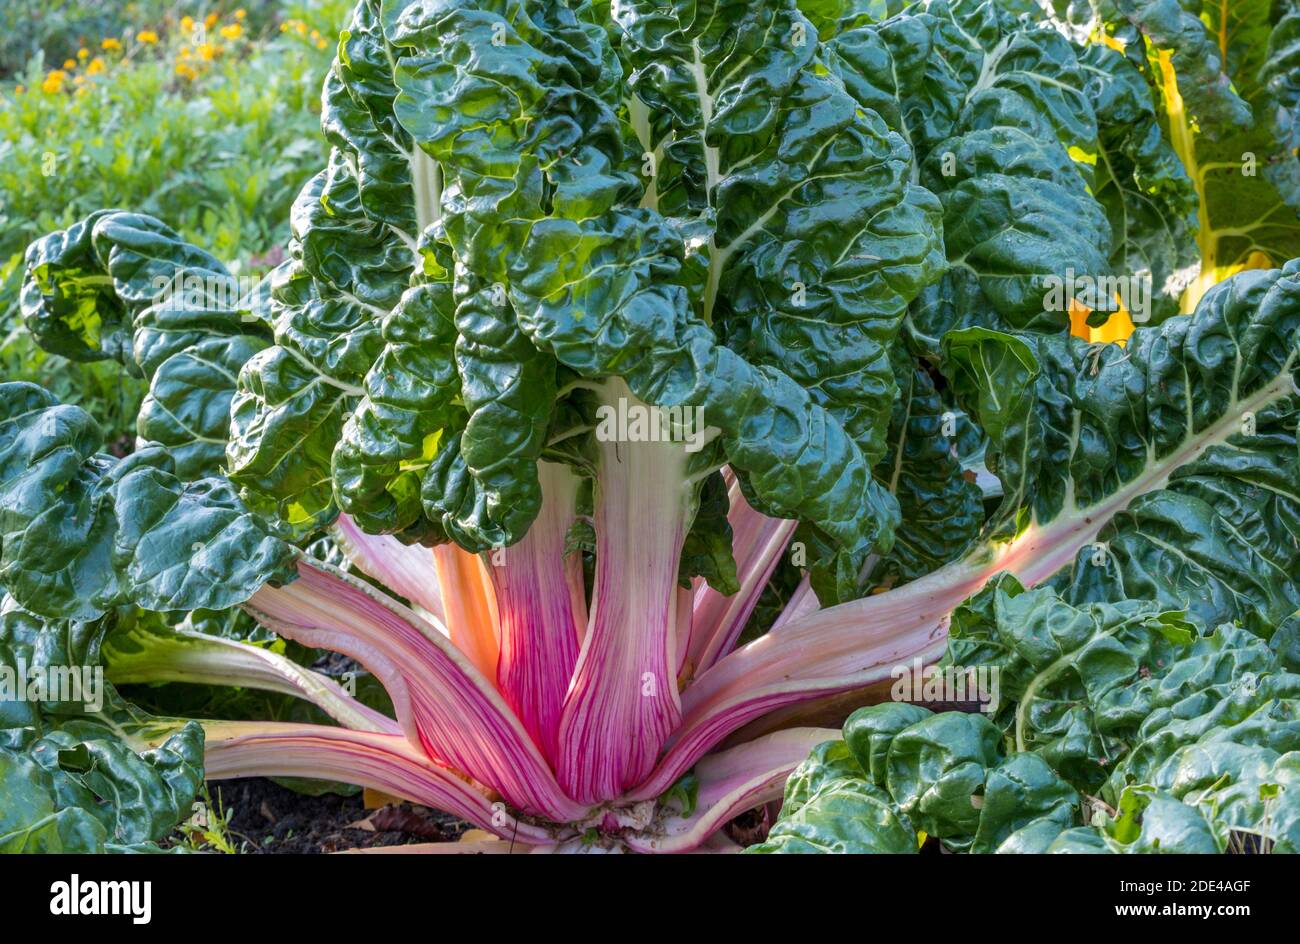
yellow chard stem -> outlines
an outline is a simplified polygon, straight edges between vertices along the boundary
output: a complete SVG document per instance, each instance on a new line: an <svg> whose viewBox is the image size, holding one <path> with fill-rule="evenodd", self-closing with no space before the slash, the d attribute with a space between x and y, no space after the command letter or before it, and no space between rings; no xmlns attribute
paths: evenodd
<svg viewBox="0 0 1300 944"><path fill-rule="evenodd" d="M1210 223L1205 185L1205 175L1197 159L1195 145L1195 133L1177 84L1177 77L1172 62L1172 52L1168 50L1157 50L1155 56L1161 75L1161 89L1169 122L1169 131L1171 144L1189 176L1195 189L1198 206L1198 245L1201 257L1200 273L1188 286L1183 295L1181 309L1185 313L1192 312L1203 296L1218 280L1218 239Z"/></svg>

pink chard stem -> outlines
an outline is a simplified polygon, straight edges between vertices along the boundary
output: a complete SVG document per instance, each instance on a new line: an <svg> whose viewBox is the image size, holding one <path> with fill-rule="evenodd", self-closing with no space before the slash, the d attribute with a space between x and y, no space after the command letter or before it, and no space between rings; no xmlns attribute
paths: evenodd
<svg viewBox="0 0 1300 944"><path fill-rule="evenodd" d="M572 570L576 567L581 580L581 560L579 555L564 556L567 532L574 518L579 478L563 465L542 461L538 468L544 497L541 513L520 543L493 553L490 572L494 585L498 611L500 651L497 672L498 688L549 761L554 762L557 752L562 707L577 658L586 613L585 600L570 593Z"/></svg>
<svg viewBox="0 0 1300 944"><path fill-rule="evenodd" d="M677 686L677 572L686 527L688 454L680 443L602 441L597 437L600 462L595 498L597 561L589 630L578 659L560 727L557 773L568 794L580 802L595 803L617 798L652 771L661 748L681 718ZM620 380L605 385L605 404L616 407L621 397L634 407L643 407Z"/></svg>
<svg viewBox="0 0 1300 944"><path fill-rule="evenodd" d="M283 776L345 781L443 810L505 837L528 843L554 842L551 832L517 819L486 788L455 772L435 764L418 748L400 736L305 724L217 721L204 723L206 775L213 780L252 776Z"/></svg>
<svg viewBox="0 0 1300 944"><path fill-rule="evenodd" d="M333 649L357 659L379 678L393 698L399 722L409 741L421 745L433 760L455 768L498 791L513 807L562 822L582 816L586 809L566 796L537 746L493 685L437 628L397 601L368 584L332 567L303 559L299 561L299 579L283 587L262 587L246 606L255 617L284 636L315 646Z"/></svg>

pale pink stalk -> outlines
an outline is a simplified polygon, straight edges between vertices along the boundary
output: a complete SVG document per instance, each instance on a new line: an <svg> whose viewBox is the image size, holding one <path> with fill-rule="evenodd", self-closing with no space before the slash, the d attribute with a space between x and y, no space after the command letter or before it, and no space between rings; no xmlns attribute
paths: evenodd
<svg viewBox="0 0 1300 944"><path fill-rule="evenodd" d="M652 771L663 744L681 718L676 676L677 571L686 525L686 453L680 444L659 442L603 442L596 440L601 462L595 498L597 545L596 572L589 629L577 663L561 723L556 774L570 796L585 804L618 798ZM620 395L635 403L622 381L605 388L606 403L614 403Z"/></svg>
<svg viewBox="0 0 1300 944"><path fill-rule="evenodd" d="M314 725L265 722L205 722L205 776L211 780L253 776L286 776L345 781L447 811L480 826L527 843L551 842L556 837L549 831L516 819L486 788L451 770L436 765L418 748L399 736Z"/></svg>
<svg viewBox="0 0 1300 944"><path fill-rule="evenodd" d="M259 591L248 608L289 638L345 652L372 669L392 694L402 736L333 729L252 732L247 729L209 740L210 769L229 777L251 772L338 777L448 808L510 840L551 852L584 846L577 838L592 829L618 840L597 846L650 852L731 846L715 834L737 812L778 798L787 775L818 741L838 736L835 731L781 731L717 752L724 739L788 720L794 710L881 684L916 658L928 663L943 654L951 612L1001 570L1035 585L1068 564L1134 501L1165 486L1177 470L1237 433L1240 416L1295 392L1289 375L1246 399L1158 461L1153 455L1139 476L1099 503L1079 508L1072 493L1050 523L1032 525L1005 545L979 547L965 558L889 592L820 611L805 580L769 634L726 655L786 539L788 526L732 505L744 589L735 601L677 587L679 557L686 526L687 455L673 444L598 442L600 473L596 490L597 575L592 608L575 663L565 645L581 634L582 585L556 548L562 524L544 514L533 543L515 549L521 570L493 586L485 580L480 558L444 548L437 559L449 639L435 625L358 579L303 559L296 583ZM689 816L673 814L656 801L692 767L699 781L699 807ZM574 668L560 712L554 755L544 754L560 684L569 663ZM499 821L490 802L498 793L508 806L556 825ZM677 679L707 664L679 698ZM601 396L630 395L620 382L601 385ZM511 692L509 705L495 686Z"/></svg>
<svg viewBox="0 0 1300 944"><path fill-rule="evenodd" d="M445 633L453 643L476 667L486 678L495 678L499 655L499 641L497 637L497 610L491 580L479 556L448 543L434 547L431 553L443 605Z"/></svg>
<svg viewBox="0 0 1300 944"><path fill-rule="evenodd" d="M685 671L688 678L700 675L732 650L798 525L793 521L770 518L751 508L737 487L732 490L729 517L734 532L734 548L741 591L731 596L724 596L706 585L697 592L694 609L694 626Z"/></svg>
<svg viewBox="0 0 1300 944"><path fill-rule="evenodd" d="M566 535L573 519L579 479L566 466L542 461L538 466L544 499L541 513L520 543L493 553L491 572L498 604L500 653L496 676L500 691L550 763L555 763L562 706L577 659L582 625L586 618L585 601L574 599L570 592L569 570L581 566L580 555L565 556Z"/></svg>
<svg viewBox="0 0 1300 944"><path fill-rule="evenodd" d="M302 667L285 656L264 648L239 641L186 630L173 630L170 634L154 637L148 646L134 650L114 650L108 666L108 677L115 685L169 682L211 685L230 685L285 694L310 701L344 727L395 734L401 731L397 723L353 698L333 679Z"/></svg>
<svg viewBox="0 0 1300 944"><path fill-rule="evenodd" d="M1078 519L1058 519L1050 529L1031 528L1017 540L996 550L983 549L900 588L801 616L725 657L687 689L683 697L683 720L655 774L634 793L638 798L666 788L716 743L753 720L791 706L866 687L887 679L896 666L937 660L944 652L950 613L999 571L1007 570L1031 585L1051 575L1095 537L1103 522L1086 515Z"/></svg>
<svg viewBox="0 0 1300 944"><path fill-rule="evenodd" d="M674 648L677 655L676 662L677 683L679 690L689 681L689 669L688 656L691 637L695 629L694 608L703 578L692 578L691 587L685 588L679 585L676 589L675 635Z"/></svg>
<svg viewBox="0 0 1300 944"><path fill-rule="evenodd" d="M337 543L347 558L356 568L445 625L445 621L437 571L427 549L419 545L407 545L389 535L366 534L348 515L342 514L336 521L332 529Z"/></svg>
<svg viewBox="0 0 1300 944"><path fill-rule="evenodd" d="M379 677L393 698L403 730L436 761L451 766L497 789L513 807L563 822L579 817L586 808L566 796L537 746L495 688L449 640L413 611L365 583L329 566L302 558L298 562L299 579L283 587L262 587L246 605L256 618L288 638L338 651L355 658Z"/></svg>
<svg viewBox="0 0 1300 944"><path fill-rule="evenodd" d="M820 609L820 603L815 593L812 589L809 576L805 573L768 633L780 631L786 625L812 613Z"/></svg>
<svg viewBox="0 0 1300 944"><path fill-rule="evenodd" d="M786 779L818 744L840 738L840 732L835 729L802 728L774 733L746 744L712 755L700 761L695 772L698 779L697 807L689 817L669 816L659 823L653 835L632 835L626 842L630 849L641 852L683 852L696 848L738 814L781 797Z"/></svg>

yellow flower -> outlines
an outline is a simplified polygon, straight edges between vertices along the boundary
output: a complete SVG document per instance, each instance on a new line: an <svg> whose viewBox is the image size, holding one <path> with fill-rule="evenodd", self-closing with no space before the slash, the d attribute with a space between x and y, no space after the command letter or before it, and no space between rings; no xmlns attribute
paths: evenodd
<svg viewBox="0 0 1300 944"><path fill-rule="evenodd" d="M310 35L312 40L315 41L321 39L321 33L317 30L312 30Z"/></svg>
<svg viewBox="0 0 1300 944"><path fill-rule="evenodd" d="M323 39L321 39L316 42L316 48L321 49L325 49L329 44Z"/></svg>
<svg viewBox="0 0 1300 944"><path fill-rule="evenodd" d="M191 48L187 45L179 48L179 55L181 59L189 59L192 54Z"/></svg>
<svg viewBox="0 0 1300 944"><path fill-rule="evenodd" d="M87 48L83 47L78 50L77 55L77 59L85 61L89 56L89 52Z"/></svg>
<svg viewBox="0 0 1300 944"><path fill-rule="evenodd" d="M185 78L191 80L197 77L197 71L191 66L183 62L177 64L175 68L175 73Z"/></svg>
<svg viewBox="0 0 1300 944"><path fill-rule="evenodd" d="M66 73L62 70L54 70L49 72L43 81L42 86L42 91L52 94L62 91Z"/></svg>
<svg viewBox="0 0 1300 944"><path fill-rule="evenodd" d="M244 20L246 16L246 11L242 8L236 9L233 15L236 20L240 21Z"/></svg>
<svg viewBox="0 0 1300 944"><path fill-rule="evenodd" d="M146 44L152 44L157 43L159 38L157 32L150 30L143 30L137 34L137 41Z"/></svg>
<svg viewBox="0 0 1300 944"><path fill-rule="evenodd" d="M19 84L15 88L15 95L20 95L24 94L26 90L24 85Z"/></svg>
<svg viewBox="0 0 1300 944"><path fill-rule="evenodd" d="M194 26L194 19L187 15L182 17L180 24L182 30L186 32L192 31Z"/></svg>
<svg viewBox="0 0 1300 944"><path fill-rule="evenodd" d="M242 35L243 29L239 23L235 23L223 26L219 30L221 36L227 39L233 40L238 38Z"/></svg>
<svg viewBox="0 0 1300 944"><path fill-rule="evenodd" d="M305 36L308 30L307 25L304 21L299 20L294 23L296 30L300 36Z"/></svg>
<svg viewBox="0 0 1300 944"><path fill-rule="evenodd" d="M215 11L207 15L204 20L205 27L210 28L216 24L219 20L219 16Z"/></svg>
<svg viewBox="0 0 1300 944"><path fill-rule="evenodd" d="M103 49L108 51L121 50L122 48L120 41L112 36L101 41L101 46Z"/></svg>
<svg viewBox="0 0 1300 944"><path fill-rule="evenodd" d="M197 51L200 57L205 61L212 61L220 51L220 48L210 43L205 43L197 46Z"/></svg>
<svg viewBox="0 0 1300 944"><path fill-rule="evenodd" d="M63 64L63 70L72 70L76 68L77 64L75 60L71 59L67 59Z"/></svg>
<svg viewBox="0 0 1300 944"><path fill-rule="evenodd" d="M96 75L101 74L106 70L106 65L103 59L99 57L95 57L88 65L86 71L88 75Z"/></svg>

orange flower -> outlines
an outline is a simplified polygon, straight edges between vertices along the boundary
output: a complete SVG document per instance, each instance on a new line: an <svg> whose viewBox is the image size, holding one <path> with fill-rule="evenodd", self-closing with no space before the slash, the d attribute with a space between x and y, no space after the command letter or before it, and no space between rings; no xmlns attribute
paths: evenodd
<svg viewBox="0 0 1300 944"><path fill-rule="evenodd" d="M73 59L67 59L63 64L63 70L72 70L76 68L77 62Z"/></svg>
<svg viewBox="0 0 1300 944"><path fill-rule="evenodd" d="M205 27L210 28L216 24L219 20L219 16L216 12L212 12L205 17L204 22Z"/></svg>
<svg viewBox="0 0 1300 944"><path fill-rule="evenodd" d="M47 74L42 83L42 91L49 94L53 94L62 91L64 81L67 76L63 70L53 70Z"/></svg>

